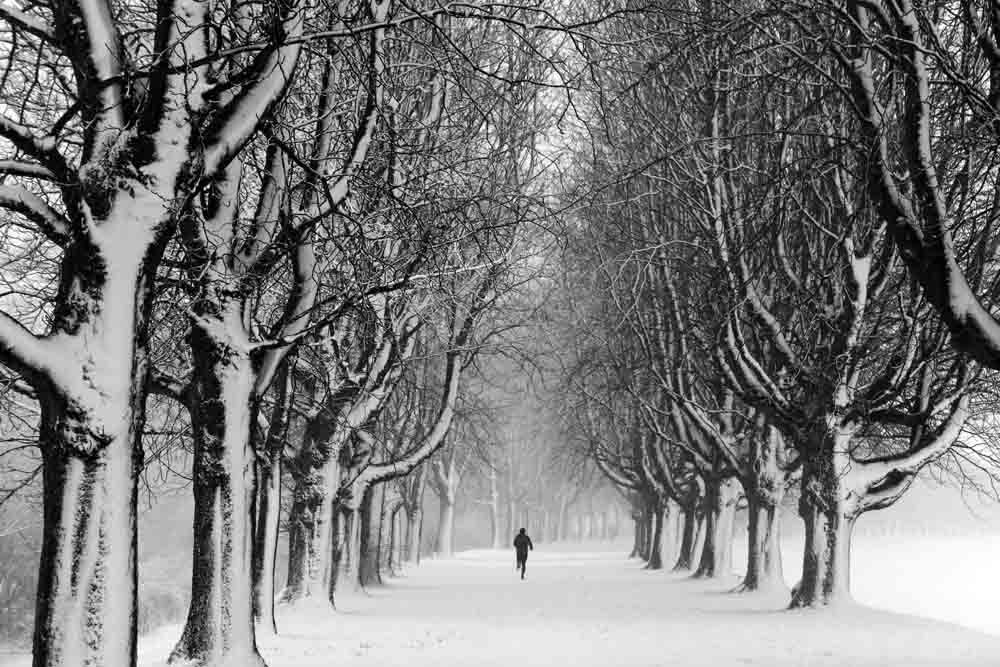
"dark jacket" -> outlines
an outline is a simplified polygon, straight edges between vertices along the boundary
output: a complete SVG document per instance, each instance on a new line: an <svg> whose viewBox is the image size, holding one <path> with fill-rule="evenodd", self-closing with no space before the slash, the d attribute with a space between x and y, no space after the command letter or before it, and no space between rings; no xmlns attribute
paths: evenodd
<svg viewBox="0 0 1000 667"><path fill-rule="evenodd" d="M518 534L514 539L513 545L519 554L527 554L528 550L534 548L530 538L525 534Z"/></svg>

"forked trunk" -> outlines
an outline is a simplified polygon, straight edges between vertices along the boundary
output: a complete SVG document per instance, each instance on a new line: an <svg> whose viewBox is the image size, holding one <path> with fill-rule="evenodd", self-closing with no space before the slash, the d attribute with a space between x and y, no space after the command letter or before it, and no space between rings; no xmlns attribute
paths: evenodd
<svg viewBox="0 0 1000 667"><path fill-rule="evenodd" d="M857 514L857 503L847 484L852 469L846 447L841 443L841 447L825 447L804 462L799 510L805 525L805 541L802 578L793 592L791 607L820 607L850 600L850 557L852 533Z"/></svg>
<svg viewBox="0 0 1000 667"><path fill-rule="evenodd" d="M45 350L26 357L26 364L39 363L38 376L52 375L36 385L41 411L39 443L43 459L44 521L36 597L33 666L92 665L127 667L136 663L137 575L137 478L142 462L141 436L145 421L148 325L152 301L152 282L172 225L168 202L176 195L174 174L188 157L159 144L159 138L152 138L154 166L161 173L155 184L121 175L97 185L98 190L107 186L107 215L83 237L66 247L62 260L58 300ZM127 149L136 160L145 157L137 145Z"/></svg>
<svg viewBox="0 0 1000 667"><path fill-rule="evenodd" d="M734 476L723 479L709 482L706 488L706 500L704 538L699 565L693 576L701 578L727 577L732 573L732 552L736 507L740 494L739 482Z"/></svg>
<svg viewBox="0 0 1000 667"><path fill-rule="evenodd" d="M253 608L254 618L260 629L273 633L277 632L274 613L275 591L275 568L277 553L281 500L281 455L270 456L271 460L259 466L258 480L259 488L257 507L257 523L254 537L255 543L253 554Z"/></svg>
<svg viewBox="0 0 1000 667"><path fill-rule="evenodd" d="M785 587L780 549L780 504L763 503L751 495L748 499L748 558L746 575L741 585L741 591L771 590Z"/></svg>
<svg viewBox="0 0 1000 667"><path fill-rule="evenodd" d="M748 520L747 529L748 548L747 571L739 590L745 592L764 590L779 590L785 588L780 549L780 531L781 505L785 490L785 474L779 465L779 459L784 455L779 451L784 445L779 432L773 427L769 427L766 436L753 439L751 446L749 474L744 475L744 487L746 491Z"/></svg>
<svg viewBox="0 0 1000 667"><path fill-rule="evenodd" d="M221 342L198 325L192 328L192 348L195 352L194 391L191 408L194 439L194 539L191 601L184 631L170 658L171 662L185 661L200 665L228 664L263 665L256 647L252 609L252 552L256 491L255 456L250 442L251 400L255 379L250 355L241 351L235 327L227 327L227 333L234 337Z"/></svg>

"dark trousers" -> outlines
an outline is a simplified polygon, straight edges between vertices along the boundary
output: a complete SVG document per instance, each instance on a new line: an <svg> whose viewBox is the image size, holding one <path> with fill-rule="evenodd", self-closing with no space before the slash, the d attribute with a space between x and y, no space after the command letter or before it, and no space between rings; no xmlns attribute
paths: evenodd
<svg viewBox="0 0 1000 667"><path fill-rule="evenodd" d="M528 555L527 552L522 553L518 552L516 556L516 569L519 569L521 572L521 577L523 580L524 576L526 567L526 563Z"/></svg>

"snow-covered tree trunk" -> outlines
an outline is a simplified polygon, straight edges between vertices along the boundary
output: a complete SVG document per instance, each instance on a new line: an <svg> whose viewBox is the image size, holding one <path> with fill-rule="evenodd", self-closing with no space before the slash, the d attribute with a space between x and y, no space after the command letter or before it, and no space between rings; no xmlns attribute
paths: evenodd
<svg viewBox="0 0 1000 667"><path fill-rule="evenodd" d="M453 537L455 504L454 495L447 494L439 499L439 518L435 549L438 557L451 557L453 554Z"/></svg>
<svg viewBox="0 0 1000 667"><path fill-rule="evenodd" d="M310 579L309 573L310 561L310 548L315 545L313 513L316 506L311 506L299 498L299 487L295 491L295 497L289 513L288 524L288 558L286 584L280 595L280 602L287 603L301 599L309 594L307 583Z"/></svg>
<svg viewBox="0 0 1000 667"><path fill-rule="evenodd" d="M662 559L664 563L676 563L679 550L680 525L679 521L680 517L680 506L672 499L668 499L665 505L664 512L664 521L662 555Z"/></svg>
<svg viewBox="0 0 1000 667"><path fill-rule="evenodd" d="M170 658L171 662L264 664L256 649L252 609L252 587L251 572L254 505L256 493L256 462L250 441L251 403L256 380L249 343L245 336L241 310L231 303L221 311L215 309L216 304L206 300L195 306L195 322L190 335L194 361L191 408L194 445L193 483L195 506L191 602L184 631Z"/></svg>
<svg viewBox="0 0 1000 667"><path fill-rule="evenodd" d="M293 371L289 367L289 363L283 363L277 382L274 405L264 440L258 451L258 490L256 523L253 552L253 612L255 621L264 632L277 633L274 611L275 597L275 574L281 507L282 469L285 441L289 424L292 398Z"/></svg>
<svg viewBox="0 0 1000 667"><path fill-rule="evenodd" d="M859 498L852 486L854 468L847 449L851 434L845 431L829 433L807 453L803 465L799 511L805 525L805 541L802 578L793 592L791 607L817 607L850 601L850 555L853 527L860 508Z"/></svg>
<svg viewBox="0 0 1000 667"><path fill-rule="evenodd" d="M253 555L253 609L254 617L260 629L270 632L277 632L274 614L275 588L275 569L277 554L281 501L281 455L271 457L269 461L259 467L259 490L257 506L257 524L254 538L256 542Z"/></svg>
<svg viewBox="0 0 1000 667"><path fill-rule="evenodd" d="M747 500L748 526L748 548L747 571L741 586L742 591L768 590L785 588L780 549L780 533L781 505L785 491L785 475L778 463L781 437L773 427L769 427L767 436L755 438L751 445L749 474L744 476L744 484Z"/></svg>
<svg viewBox="0 0 1000 667"><path fill-rule="evenodd" d="M339 504L334 511L332 569L330 580L329 599L335 605L337 595L348 595L358 591L360 584L359 572L361 555L361 522L360 509L351 503Z"/></svg>
<svg viewBox="0 0 1000 667"><path fill-rule="evenodd" d="M145 396L139 381L123 395L105 402L97 414L85 412L81 406L43 398L40 435L44 456L44 525L37 595L34 665L43 666L91 664L126 666L135 663L136 649L137 531L136 527L137 471L141 463L141 450L137 445L143 421ZM117 422L110 419L116 410L121 417Z"/></svg>
<svg viewBox="0 0 1000 667"><path fill-rule="evenodd" d="M699 564L694 576L706 578L725 577L731 574L733 537L735 526L736 506L741 494L739 480L733 476L722 479L709 481L706 486L704 539Z"/></svg>

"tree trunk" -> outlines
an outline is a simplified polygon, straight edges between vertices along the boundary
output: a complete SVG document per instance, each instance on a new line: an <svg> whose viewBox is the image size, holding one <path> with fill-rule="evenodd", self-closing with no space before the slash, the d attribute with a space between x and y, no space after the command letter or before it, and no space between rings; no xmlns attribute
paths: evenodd
<svg viewBox="0 0 1000 667"><path fill-rule="evenodd" d="M404 506L402 502L398 502L393 505L389 514L389 531L390 529L388 554L389 558L387 566L388 573L392 576L396 576L400 571L403 559L402 520Z"/></svg>
<svg viewBox="0 0 1000 667"><path fill-rule="evenodd" d="M360 581L359 566L361 553L360 548L361 519L359 509L348 506L334 509L334 526L332 531L334 540L333 559L333 570L330 579L331 587L329 591L329 600L335 605L336 595L353 593L358 590Z"/></svg>
<svg viewBox="0 0 1000 667"><path fill-rule="evenodd" d="M440 499L440 509L438 530L436 542L436 550L438 557L451 557L453 553L454 502L454 500L446 497Z"/></svg>
<svg viewBox="0 0 1000 667"><path fill-rule="evenodd" d="M275 573L281 502L281 454L270 457L268 464L259 466L259 491L257 507L257 523L253 556L253 613L258 626L264 630L273 633L277 633L274 611L275 589Z"/></svg>
<svg viewBox="0 0 1000 667"><path fill-rule="evenodd" d="M628 557L630 558L637 558L641 552L642 536L642 530L643 522L640 516L634 513L633 516L634 529L633 542L633 547Z"/></svg>
<svg viewBox="0 0 1000 667"><path fill-rule="evenodd" d="M171 137L147 137L151 153L139 149L139 142L127 141L129 160L152 157L156 179L143 166L136 179L122 173L93 182L95 201L102 198L108 209L88 220L90 231L66 247L61 263L59 292L48 337L38 340L20 330L14 340L0 340L4 356L19 356L37 392L41 413L39 444L43 456L44 520L36 597L33 666L90 665L125 667L136 663L137 575L137 478L143 459L141 436L145 424L148 366L148 325L152 303L152 286L163 248L174 230L170 201L181 195L175 176L189 158L185 138L190 128L180 120L185 111L169 123ZM103 166L116 171L123 164L112 158ZM183 148L165 144L180 137Z"/></svg>
<svg viewBox="0 0 1000 667"><path fill-rule="evenodd" d="M663 505L657 504L651 508L650 515L650 530L651 540L646 568L653 570L659 570L663 568L663 561L662 554L664 521L665 519Z"/></svg>
<svg viewBox="0 0 1000 667"><path fill-rule="evenodd" d="M360 508L358 514L360 522L359 545L358 584L362 587L369 587L383 584L379 564L379 554L381 526L381 519L384 491L384 484L372 484L367 487L363 494Z"/></svg>
<svg viewBox="0 0 1000 667"><path fill-rule="evenodd" d="M491 529L491 547L494 549L502 549L505 545L502 522L500 496L497 480L496 472L491 470L489 477L490 483L490 507Z"/></svg>
<svg viewBox="0 0 1000 667"><path fill-rule="evenodd" d="M850 601L850 556L852 533L858 510L857 498L847 486L851 465L845 436L824 441L803 463L802 484L799 511L805 523L805 542L802 579L793 592L791 607L817 607Z"/></svg>
<svg viewBox="0 0 1000 667"><path fill-rule="evenodd" d="M740 495L739 481L733 476L724 479L710 482L707 488L705 534L705 539L698 568L694 576L706 578L723 577L729 576L732 571L732 548L736 508Z"/></svg>
<svg viewBox="0 0 1000 667"><path fill-rule="evenodd" d="M679 523L680 506L672 499L668 499L665 504L664 509L664 523L663 532L662 559L664 563L675 563L679 552L679 538L680 534Z"/></svg>
<svg viewBox="0 0 1000 667"><path fill-rule="evenodd" d="M518 533L518 514L516 501L511 499L508 504L508 519L509 523L508 530L508 534L505 538L505 541L512 539L512 535Z"/></svg>
<svg viewBox="0 0 1000 667"><path fill-rule="evenodd" d="M563 495L559 500L559 507L557 516L556 537L556 541L565 541L567 537L567 517L569 506L566 498Z"/></svg>
<svg viewBox="0 0 1000 667"><path fill-rule="evenodd" d="M279 597L282 603L294 603L310 594L308 583L310 579L310 550L314 543L314 513L317 508L301 497L301 482L297 482L293 495L294 499L289 512L288 525L288 558L286 584Z"/></svg>
<svg viewBox="0 0 1000 667"><path fill-rule="evenodd" d="M677 560L673 569L677 571L691 570L694 566L698 539L698 527L699 519L697 509L693 506L689 506L682 511L683 521L680 546Z"/></svg>
<svg viewBox="0 0 1000 667"><path fill-rule="evenodd" d="M408 542L406 548L406 562L412 565L418 565L420 558L423 512L422 508L418 506L406 515L407 522L408 526L407 530Z"/></svg>
<svg viewBox="0 0 1000 667"><path fill-rule="evenodd" d="M201 325L192 327L191 342L195 354L194 395L191 404L194 451L193 483L195 504L191 604L182 636L170 657L170 662L187 661L200 665L232 663L264 665L256 647L253 620L251 567L256 491L256 467L250 442L251 400L255 378L249 353L237 341L221 340ZM225 330L235 337L237 327L229 326Z"/></svg>
<svg viewBox="0 0 1000 667"><path fill-rule="evenodd" d="M136 664L137 529L136 524L137 486L136 472L141 464L141 449L135 445L143 423L143 410L137 386L135 401L124 401L119 412L124 418L115 425L90 421L87 414L44 403L40 436L44 458L44 525L37 594L33 663L34 667L89 664L122 667Z"/></svg>
<svg viewBox="0 0 1000 667"><path fill-rule="evenodd" d="M785 489L785 476L778 464L778 449L780 445L780 435L771 426L767 438L759 438L752 444L750 474L745 476L744 486L746 490L748 506L748 548L747 571L739 590L744 591L783 589L785 585L783 574L780 547L780 529L781 505Z"/></svg>

